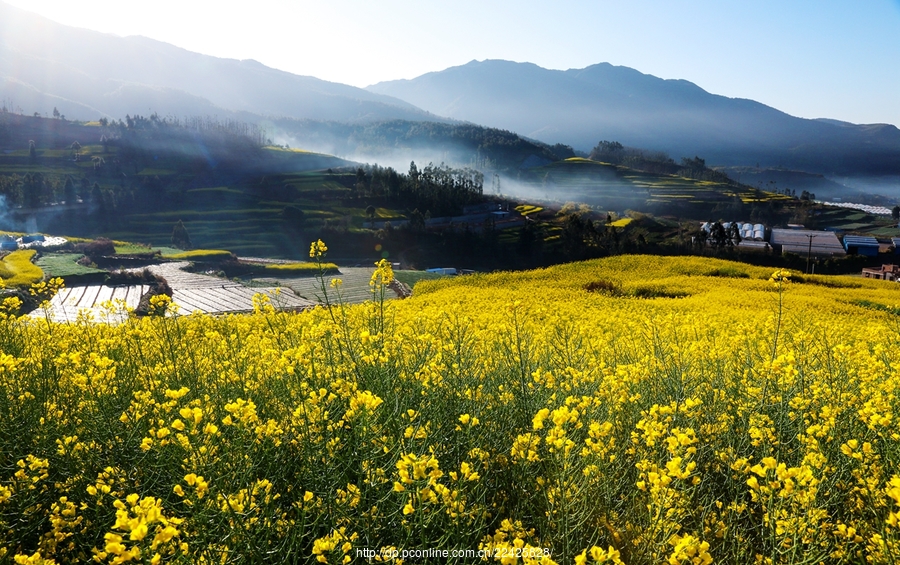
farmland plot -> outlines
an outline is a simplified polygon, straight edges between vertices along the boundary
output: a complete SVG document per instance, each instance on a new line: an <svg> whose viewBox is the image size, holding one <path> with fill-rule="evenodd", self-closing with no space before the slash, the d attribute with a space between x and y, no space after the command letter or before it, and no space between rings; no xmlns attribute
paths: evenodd
<svg viewBox="0 0 900 565"><path fill-rule="evenodd" d="M313 301L296 297L290 290L284 291L280 287L268 286L250 289L236 282L211 276L186 272L182 269L187 266L187 261L149 266L150 271L165 278L173 290L173 300L181 312L186 314L196 312L215 314L250 312L254 310L253 296L257 294L266 294L275 307L294 310L306 308L315 305ZM79 311L86 310L96 319L120 321L124 317L123 307L132 310L138 306L141 296L150 289L148 285L116 286L97 285L64 289L51 300L46 309L39 309L32 313L33 318L47 316L55 322L76 321Z"/></svg>

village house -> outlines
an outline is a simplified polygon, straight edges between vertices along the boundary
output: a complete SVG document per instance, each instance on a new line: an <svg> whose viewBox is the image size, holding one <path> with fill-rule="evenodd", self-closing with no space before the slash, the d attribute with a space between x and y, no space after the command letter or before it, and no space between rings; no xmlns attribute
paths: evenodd
<svg viewBox="0 0 900 565"><path fill-rule="evenodd" d="M883 265L879 268L862 268L862 277L867 278L900 282L900 266L892 264Z"/></svg>

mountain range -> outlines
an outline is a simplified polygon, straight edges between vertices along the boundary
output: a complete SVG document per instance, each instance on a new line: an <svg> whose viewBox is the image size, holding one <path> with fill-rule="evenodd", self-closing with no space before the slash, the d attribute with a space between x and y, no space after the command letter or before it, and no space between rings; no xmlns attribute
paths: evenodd
<svg viewBox="0 0 900 565"><path fill-rule="evenodd" d="M664 80L630 68L601 63L583 69L549 70L533 64L489 59L426 74L414 79L384 82L368 87L369 91L399 98L435 114L506 129L549 143L565 143L586 151L602 140L618 141L624 145L668 152L676 158L701 155L710 163L737 166L757 165L794 168L828 174L854 172L873 174L895 174L900 166L900 130L891 124L858 125L832 120L800 119L758 102L715 95L686 80Z"/></svg>
<svg viewBox="0 0 900 565"><path fill-rule="evenodd" d="M407 80L383 82L363 89L272 69L256 61L227 59L198 54L144 37L122 37L65 26L0 2L0 18L6 26L0 41L0 105L16 113L49 115L54 108L70 120L123 119L125 115L208 116L272 125L287 119L362 125L389 121L458 123L463 122L506 130L549 144L564 144L586 153L601 140L617 141L627 146L668 153L674 158L701 156L711 165L787 168L819 174L848 176L900 174L900 130L889 124L860 125L824 119L801 119L754 101L718 96L684 80L665 80L628 68L602 63L581 69L549 70L533 64L495 60L477 61Z"/></svg>
<svg viewBox="0 0 900 565"><path fill-rule="evenodd" d="M155 112L162 116L211 115L258 120L262 115L342 121L369 121L385 119L431 120L438 119L404 101L354 87L276 70L252 60L225 59L198 54L161 42L139 36L121 37L62 25L0 2L0 17L6 31L0 39L0 95L11 109L49 114L53 107L71 119L123 118L127 114L147 115Z"/></svg>

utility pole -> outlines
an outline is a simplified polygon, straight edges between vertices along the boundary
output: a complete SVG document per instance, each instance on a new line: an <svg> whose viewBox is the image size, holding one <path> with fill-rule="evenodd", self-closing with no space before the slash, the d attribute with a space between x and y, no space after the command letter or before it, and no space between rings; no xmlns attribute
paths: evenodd
<svg viewBox="0 0 900 565"><path fill-rule="evenodd" d="M807 234L806 236L808 239L808 252L806 268L806 273L809 274L810 272L811 244L813 238L817 236L812 234Z"/></svg>

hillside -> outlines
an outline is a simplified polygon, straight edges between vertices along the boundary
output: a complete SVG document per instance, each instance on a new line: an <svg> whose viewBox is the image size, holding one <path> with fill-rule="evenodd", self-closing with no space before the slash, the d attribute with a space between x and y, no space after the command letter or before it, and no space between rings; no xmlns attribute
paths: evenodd
<svg viewBox="0 0 900 565"><path fill-rule="evenodd" d="M900 380L896 372L897 283L834 277L806 277L709 259L627 256L519 273L499 273L419 283L411 299L288 314L275 312L261 301L256 313L240 316L145 317L116 325L28 323L9 315L0 318L3 387L10 392L0 404L1 528L5 550L18 561L84 562L92 553L160 555L160 562L245 561L282 563L285 555L350 563L359 551L416 561L416 552L472 551L460 563L488 555L529 555L549 563L753 563L758 557L811 556L828 563L840 556L894 558L900 500L900 445L893 416L900 410ZM392 274L383 263L373 277L376 295Z"/></svg>
<svg viewBox="0 0 900 565"><path fill-rule="evenodd" d="M714 165L782 167L823 174L895 174L900 168L900 129L882 124L858 125L842 122L797 118L751 100L726 98L709 93L685 80L665 80L628 68L603 63L580 69L561 71L544 69L533 64L494 60L485 60L426 74L414 79L384 82L368 87L371 92L394 96L436 114L509 130L550 143L564 143L586 152L602 139L617 141L629 146L668 152L677 158L699 155Z"/></svg>
<svg viewBox="0 0 900 565"><path fill-rule="evenodd" d="M515 175L526 169L574 156L573 148L561 145L553 146L525 138L512 132L470 124L395 120L358 124L353 124L307 120L277 119L268 124L276 136L289 139L291 144L351 158L406 168L410 160L476 167L480 170Z"/></svg>
<svg viewBox="0 0 900 565"><path fill-rule="evenodd" d="M37 231L86 237L104 236L121 240L167 244L176 221L185 221L196 246L223 247L242 253L297 256L303 251L292 245L283 216L284 209L299 202L308 181L317 192L325 186L339 196L348 191L336 175L327 175L326 168L347 167L350 163L332 156L262 145L259 130L248 124L199 121L189 124L178 124L155 118L138 118L122 124L81 123L0 113L0 193L3 197L3 230ZM326 219L343 217L323 202L316 202L317 213L310 213L310 224L321 226ZM293 175L296 180L287 191L261 185L266 175ZM34 156L29 156L30 141L34 142ZM346 185L356 177L348 173Z"/></svg>
<svg viewBox="0 0 900 565"><path fill-rule="evenodd" d="M299 122L300 127L363 148L371 139L419 154L431 151L469 161L467 166L408 161L395 165L362 165L324 154L265 144L264 131L249 123L195 119L182 121L137 116L122 122L77 122L0 113L0 230L97 237L163 246L171 244L175 226L183 222L193 247L227 250L240 255L301 260L309 253L303 241L327 238L342 265L367 264L383 256L408 268L452 267L483 270L520 269L622 253L719 253L734 250L705 250L690 244L701 222L724 218L782 226L790 222L863 231L884 237L897 234L893 224L858 211L817 211L806 201L736 183L704 165L702 159L641 161L644 170L574 157L560 160L571 148L533 143L509 132L466 125L383 122L362 127L320 122ZM859 269L858 260L821 267L831 273ZM792 265L787 259L762 255L745 260ZM484 175L477 166L490 166L494 172ZM616 216L634 223L609 221Z"/></svg>
<svg viewBox="0 0 900 565"><path fill-rule="evenodd" d="M210 116L255 121L270 116L346 121L367 121L399 118L429 120L436 118L400 100L353 87L275 70L252 60L242 61L205 56L143 37L121 37L65 26L0 2L0 18L5 24L0 43L0 99L14 112L50 116L54 108L70 119L93 120L101 118L119 119L127 115L157 113L163 116Z"/></svg>
<svg viewBox="0 0 900 565"><path fill-rule="evenodd" d="M581 158L570 158L529 170L527 176L536 190L540 190L545 197L584 203L607 210L621 210L632 209L648 212L698 218L711 213L713 208L737 206L738 212L749 215L754 205L772 202L789 203L791 199L783 195L734 182L701 180L673 174L653 173Z"/></svg>

